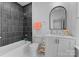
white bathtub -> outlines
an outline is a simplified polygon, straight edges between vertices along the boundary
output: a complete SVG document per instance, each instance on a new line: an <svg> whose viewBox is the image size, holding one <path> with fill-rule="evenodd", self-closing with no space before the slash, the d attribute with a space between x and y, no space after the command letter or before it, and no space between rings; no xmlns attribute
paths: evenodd
<svg viewBox="0 0 79 59"><path fill-rule="evenodd" d="M30 44L30 42L23 40L20 41L16 42L2 47L0 47L0 56L3 57L21 57L24 56L22 57L27 56L29 55L25 55L29 53L26 51L28 44ZM26 52L27 52L27 53L26 54Z"/></svg>

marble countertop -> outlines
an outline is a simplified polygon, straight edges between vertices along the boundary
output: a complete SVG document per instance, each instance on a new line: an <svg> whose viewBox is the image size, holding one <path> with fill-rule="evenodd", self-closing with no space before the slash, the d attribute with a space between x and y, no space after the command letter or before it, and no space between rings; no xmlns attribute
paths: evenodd
<svg viewBox="0 0 79 59"><path fill-rule="evenodd" d="M52 37L50 36L55 37L63 38L67 38L78 39L76 37L72 36L71 36L59 35L48 34L46 35L35 35L32 37Z"/></svg>

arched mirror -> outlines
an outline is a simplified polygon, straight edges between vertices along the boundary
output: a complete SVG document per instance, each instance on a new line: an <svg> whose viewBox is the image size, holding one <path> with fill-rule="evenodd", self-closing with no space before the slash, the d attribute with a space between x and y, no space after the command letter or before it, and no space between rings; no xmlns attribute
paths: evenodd
<svg viewBox="0 0 79 59"><path fill-rule="evenodd" d="M66 9L62 6L58 6L54 7L50 12L49 17L49 26L50 30L63 30L67 28L67 13Z"/></svg>

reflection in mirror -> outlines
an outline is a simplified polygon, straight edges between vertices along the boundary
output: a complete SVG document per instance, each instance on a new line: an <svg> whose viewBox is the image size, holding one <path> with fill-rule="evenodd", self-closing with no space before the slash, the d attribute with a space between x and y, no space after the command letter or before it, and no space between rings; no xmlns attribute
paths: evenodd
<svg viewBox="0 0 79 59"><path fill-rule="evenodd" d="M50 30L63 30L67 28L67 14L66 9L62 6L57 6L55 7L54 7L51 11L49 15L49 26Z"/></svg>

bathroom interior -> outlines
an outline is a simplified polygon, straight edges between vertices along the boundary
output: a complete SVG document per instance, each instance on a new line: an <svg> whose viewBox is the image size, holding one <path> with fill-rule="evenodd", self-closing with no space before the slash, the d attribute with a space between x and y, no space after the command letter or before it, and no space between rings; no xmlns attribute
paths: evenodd
<svg viewBox="0 0 79 59"><path fill-rule="evenodd" d="M79 57L79 25L79 2L0 2L0 57Z"/></svg>

